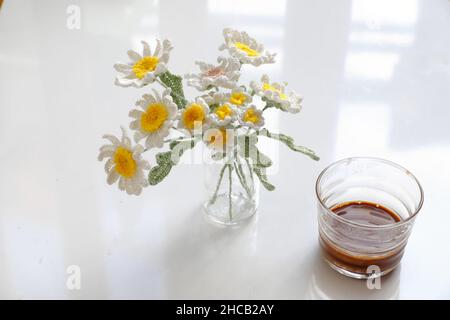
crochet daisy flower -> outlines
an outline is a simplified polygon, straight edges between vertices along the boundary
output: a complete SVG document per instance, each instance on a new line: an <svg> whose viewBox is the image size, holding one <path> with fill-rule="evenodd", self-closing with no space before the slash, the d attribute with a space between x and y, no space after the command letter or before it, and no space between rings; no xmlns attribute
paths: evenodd
<svg viewBox="0 0 450 320"><path fill-rule="evenodd" d="M296 113L300 112L301 108L302 97L297 94L293 91L288 94L285 93L285 88L286 84L280 83L275 82L271 83L268 75L263 75L260 82L251 81L250 86L256 94L260 96L277 104L281 110L286 111L292 113Z"/></svg>
<svg viewBox="0 0 450 320"><path fill-rule="evenodd" d="M218 65L209 64L198 60L196 63L200 69L200 73L197 74L191 73L184 76L187 80L187 84L196 88L201 91L208 90L213 87L219 87L231 89L235 88L240 75L239 68L240 70L240 64L238 60L232 57L227 58L219 57L218 60Z"/></svg>
<svg viewBox="0 0 450 320"><path fill-rule="evenodd" d="M225 43L220 46L218 50L228 50L231 55L239 60L243 64L251 64L255 66L258 66L262 64L267 64L275 62L274 58L276 54L272 54L264 50L264 46L256 41L255 39L249 36L246 32L242 32L228 28L225 28L223 32Z"/></svg>
<svg viewBox="0 0 450 320"><path fill-rule="evenodd" d="M164 138L168 136L169 132L177 113L177 106L173 101L170 95L171 89L169 87L163 91L162 96L153 88L153 95L149 94L144 94L140 100L136 102L136 106L140 106L140 109L132 109L128 115L134 119L130 124L131 129L135 130L134 139L136 143L145 138L145 144L146 148L150 148L154 147L161 148L164 143Z"/></svg>
<svg viewBox="0 0 450 320"><path fill-rule="evenodd" d="M197 97L194 102L188 104L185 108L181 110L179 117L178 128L187 130L191 132L196 128L204 129L207 124L209 109L208 104L201 97Z"/></svg>
<svg viewBox="0 0 450 320"><path fill-rule="evenodd" d="M239 123L243 126L249 127L257 130L257 129L261 128L264 124L264 118L262 114L262 111L257 109L255 105L251 105L248 107L240 112Z"/></svg>
<svg viewBox="0 0 450 320"><path fill-rule="evenodd" d="M227 101L233 105L234 105L239 108L243 107L251 103L252 101L252 96L245 91L247 90L243 87L239 87L231 91L230 93L226 94L227 100Z"/></svg>
<svg viewBox="0 0 450 320"><path fill-rule="evenodd" d="M143 48L142 56L131 49L127 52L131 62L126 64L120 63L116 63L114 67L118 73L115 82L116 85L124 87L132 86L137 88L142 87L154 81L157 76L167 70L166 64L168 63L169 58L169 54L172 48L171 44L169 40L164 40L161 46L161 41L157 40L156 49L152 52L147 42L141 41Z"/></svg>
<svg viewBox="0 0 450 320"><path fill-rule="evenodd" d="M108 159L105 164L105 170L107 174L107 183L111 185L118 181L118 186L120 190L124 190L129 194L139 195L144 187L148 186L148 182L143 170L149 170L150 166L149 163L141 158L141 154L145 149L139 144L132 146L130 138L128 137L124 128L122 128L122 138L120 139L113 135L104 135L103 137L111 142L111 144L105 144L100 149L98 160L101 161L106 158Z"/></svg>
<svg viewBox="0 0 450 320"><path fill-rule="evenodd" d="M209 121L210 120L211 124L215 125L219 127L223 127L235 121L238 113L236 107L229 102L226 95L222 93L215 93L211 96L207 96L203 99L207 102L211 109L211 111L208 116Z"/></svg>

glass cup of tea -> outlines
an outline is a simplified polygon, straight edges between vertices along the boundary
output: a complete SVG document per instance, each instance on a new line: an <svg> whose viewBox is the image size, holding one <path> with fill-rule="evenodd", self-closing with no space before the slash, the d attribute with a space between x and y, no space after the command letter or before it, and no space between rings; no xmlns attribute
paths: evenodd
<svg viewBox="0 0 450 320"><path fill-rule="evenodd" d="M335 270L347 276L360 279L385 275L396 268L399 264L403 254L416 217L422 206L424 197L422 187L414 175L406 169L390 161L377 158L356 157L340 160L330 165L321 172L316 183L316 193L318 201L318 214L319 240L324 257L328 264Z"/></svg>

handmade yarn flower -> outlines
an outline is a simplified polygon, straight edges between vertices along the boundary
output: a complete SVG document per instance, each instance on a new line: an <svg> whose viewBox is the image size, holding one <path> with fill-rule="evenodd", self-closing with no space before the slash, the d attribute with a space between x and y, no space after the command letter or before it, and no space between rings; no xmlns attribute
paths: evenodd
<svg viewBox="0 0 450 320"><path fill-rule="evenodd" d="M264 64L274 63L276 54L272 54L264 50L264 46L251 37L244 31L243 32L235 30L229 28L225 28L223 32L225 43L220 46L218 50L228 50L231 56L235 57L243 64L251 64L257 66Z"/></svg>
<svg viewBox="0 0 450 320"><path fill-rule="evenodd" d="M185 76L188 85L192 86L201 91L209 90L214 87L218 87L232 89L236 87L238 81L240 76L240 64L238 60L232 57L224 58L226 57L218 57L218 65L215 65L200 61L196 62L200 70L200 73L190 73Z"/></svg>
<svg viewBox="0 0 450 320"><path fill-rule="evenodd" d="M143 48L142 55L132 50L127 51L130 61L129 63L116 63L114 67L118 73L115 83L120 86L127 87L131 86L139 88L155 81L156 77L167 70L167 65L169 58L169 53L173 49L169 40L162 40L164 41L157 40L155 50L152 52L148 43L144 41L141 41Z"/></svg>
<svg viewBox="0 0 450 320"><path fill-rule="evenodd" d="M144 94L141 100L136 102L136 106L138 106L142 109L132 109L128 115L134 119L130 124L130 129L135 130L134 139L136 143L145 138L145 144L146 148L156 147L161 148L164 143L164 138L168 136L174 120L177 114L177 106L170 95L171 89L167 87L160 96L157 90L153 89L153 94Z"/></svg>
<svg viewBox="0 0 450 320"><path fill-rule="evenodd" d="M141 155L144 149L141 145L137 144L133 146L124 128L122 128L122 137L120 139L113 135L108 134L103 136L106 139L110 141L110 144L103 145L100 149L98 160L101 161L106 158L105 169L107 176L107 184L113 184L118 181L119 190L123 190L130 194L140 195L143 187L148 186L148 181L144 171L150 169L150 165L146 160L142 159Z"/></svg>
<svg viewBox="0 0 450 320"><path fill-rule="evenodd" d="M271 82L268 75L264 74L262 77L260 82L252 81L250 84L251 89L253 90L255 94L260 96L264 99L269 102L267 105L277 107L282 110L292 113L296 113L300 112L301 108L302 97L297 94L293 91L288 94L285 93L286 83Z"/></svg>

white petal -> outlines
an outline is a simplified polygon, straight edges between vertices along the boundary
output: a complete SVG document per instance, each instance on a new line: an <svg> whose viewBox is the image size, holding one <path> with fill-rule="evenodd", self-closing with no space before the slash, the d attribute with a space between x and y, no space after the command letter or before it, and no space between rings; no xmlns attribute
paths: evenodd
<svg viewBox="0 0 450 320"><path fill-rule="evenodd" d="M131 122L129 127L131 128L129 129L135 130L139 129L140 123L140 121L138 120L133 121Z"/></svg>
<svg viewBox="0 0 450 320"><path fill-rule="evenodd" d="M154 88L152 88L153 94L154 98L155 96L156 101L160 102L161 101L161 97L158 91Z"/></svg>
<svg viewBox="0 0 450 320"><path fill-rule="evenodd" d="M132 86L138 88L139 88L145 85L144 84L141 80L137 79L128 79L124 78L116 77L115 81L115 85L123 87L128 87Z"/></svg>
<svg viewBox="0 0 450 320"><path fill-rule="evenodd" d="M114 69L119 72L126 74L130 73L132 71L132 67L129 65L121 63L117 63L114 65Z"/></svg>
<svg viewBox="0 0 450 320"><path fill-rule="evenodd" d="M115 146L121 145L120 144L120 140L118 138L113 135L107 134L105 134L104 136L103 134L103 138L108 140Z"/></svg>
<svg viewBox="0 0 450 320"><path fill-rule="evenodd" d="M124 177L120 177L119 184L119 189L121 190L125 190L126 184L126 179Z"/></svg>
<svg viewBox="0 0 450 320"><path fill-rule="evenodd" d="M143 79L143 82L146 84L154 82L155 78L155 76L156 70L158 70L158 66L157 68L155 71L155 72L148 72ZM157 65L159 66L160 64Z"/></svg>
<svg viewBox="0 0 450 320"><path fill-rule="evenodd" d="M170 94L172 90L171 88L165 88L165 89L162 94L162 96L166 98L166 99L170 99L172 102L172 96L171 98Z"/></svg>
<svg viewBox="0 0 450 320"><path fill-rule="evenodd" d="M139 185L132 185L129 187L130 191L129 194L133 194L137 196L141 194L142 190L142 187Z"/></svg>
<svg viewBox="0 0 450 320"><path fill-rule="evenodd" d="M169 119L175 119L175 118L177 114L178 109L176 105L177 104L171 103L167 105L167 106L169 113Z"/></svg>
<svg viewBox="0 0 450 320"><path fill-rule="evenodd" d="M125 190L128 195L130 195L134 194L134 186L129 184L128 182L125 186Z"/></svg>
<svg viewBox="0 0 450 320"><path fill-rule="evenodd" d="M144 170L150 170L151 168L151 167L148 161L144 160L142 160L138 161L139 168L140 167Z"/></svg>
<svg viewBox="0 0 450 320"><path fill-rule="evenodd" d="M119 175L115 169L113 167L111 171L110 169L108 176L107 177L107 182L110 186L111 185L117 181L119 177Z"/></svg>
<svg viewBox="0 0 450 320"><path fill-rule="evenodd" d="M154 147L155 147L154 140L154 138L152 138L152 135L148 135L145 141L145 144L146 148L150 149Z"/></svg>
<svg viewBox="0 0 450 320"><path fill-rule="evenodd" d="M146 136L141 132L139 130L135 132L134 135L134 141L137 143L143 138Z"/></svg>
<svg viewBox="0 0 450 320"><path fill-rule="evenodd" d="M156 46L155 50L154 55L158 57L160 56L161 47L161 43L159 39L157 39L156 42Z"/></svg>
<svg viewBox="0 0 450 320"><path fill-rule="evenodd" d="M100 152L105 151L112 151L114 152L116 147L113 145L104 145L100 147Z"/></svg>
<svg viewBox="0 0 450 320"><path fill-rule="evenodd" d="M125 128L124 127L120 127L120 128L122 131L122 141L121 141L123 145L129 149L131 149L131 141L127 134L127 132Z"/></svg>
<svg viewBox="0 0 450 320"><path fill-rule="evenodd" d="M142 111L136 109L132 109L129 113L129 116L133 118L138 119L141 117L142 113Z"/></svg>
<svg viewBox="0 0 450 320"><path fill-rule="evenodd" d="M168 70L167 69L167 68L164 63L159 63L156 68L155 73L158 74L163 73Z"/></svg>
<svg viewBox="0 0 450 320"><path fill-rule="evenodd" d="M106 173L109 173L111 169L114 164L114 162L112 158L111 158L107 160L104 167Z"/></svg>
<svg viewBox="0 0 450 320"><path fill-rule="evenodd" d="M142 59L142 56L136 52L132 50L128 50L127 53L130 59L134 62L136 62Z"/></svg>
<svg viewBox="0 0 450 320"><path fill-rule="evenodd" d="M149 46L147 42L143 41L141 41L141 42L143 46L143 56L151 56L151 51Z"/></svg>
<svg viewBox="0 0 450 320"><path fill-rule="evenodd" d="M149 94L145 94L143 95L144 99L148 101L148 103L155 103L157 102L154 97L153 95Z"/></svg>
<svg viewBox="0 0 450 320"><path fill-rule="evenodd" d="M110 150L103 150L102 152L101 150L98 156L98 160L101 161L105 158L107 157L111 157L114 153L114 151Z"/></svg>
<svg viewBox="0 0 450 320"><path fill-rule="evenodd" d="M139 157L140 155L144 150L144 149L141 144L136 144L132 150L133 156L135 157Z"/></svg>
<svg viewBox="0 0 450 320"><path fill-rule="evenodd" d="M168 52L172 50L173 48L170 41L168 39L164 39L166 40L163 40L163 51L168 53Z"/></svg>

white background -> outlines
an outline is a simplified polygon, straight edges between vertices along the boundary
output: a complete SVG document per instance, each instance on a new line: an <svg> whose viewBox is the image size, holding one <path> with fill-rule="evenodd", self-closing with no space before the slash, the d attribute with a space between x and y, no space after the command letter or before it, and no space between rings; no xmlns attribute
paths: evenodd
<svg viewBox="0 0 450 320"><path fill-rule="evenodd" d="M316 298L450 298L450 203L449 198L450 162L450 2L446 0L379 0L301 1L295 0L102 1L98 0L44 1L6 0L0 12L0 298L251 298L301 299ZM161 185L146 189L140 197L131 197L107 184L103 165L96 160L103 133L120 134L119 126L129 124L128 112L145 90L115 88L113 63L127 60L126 49L140 49L139 40L153 41L157 37L172 39L174 46L168 66L178 75L196 70L194 60L215 61L222 40L221 29L227 26L246 30L272 51L278 52L277 64L259 68L245 67L243 80L257 79L266 71L274 80L285 81L304 96L304 108L299 115L280 114L272 110L267 113L269 128L294 136L298 143L313 148L321 157L319 163L268 143L266 151L279 160L270 177L278 189L271 193L262 190L260 208L255 219L243 228L233 230L217 228L205 222L200 209L204 197L202 165L179 165ZM422 183L425 191L425 204L417 219L401 266L382 281L382 290L368 290L364 282L345 278L332 271L322 262L318 248L314 185L318 173L329 163L347 156L378 156L397 162L412 171ZM81 266L81 290L71 291L66 288L66 268L71 265ZM81 30L66 29L67 8L72 3L81 8ZM195 92L187 89L190 98Z"/></svg>

